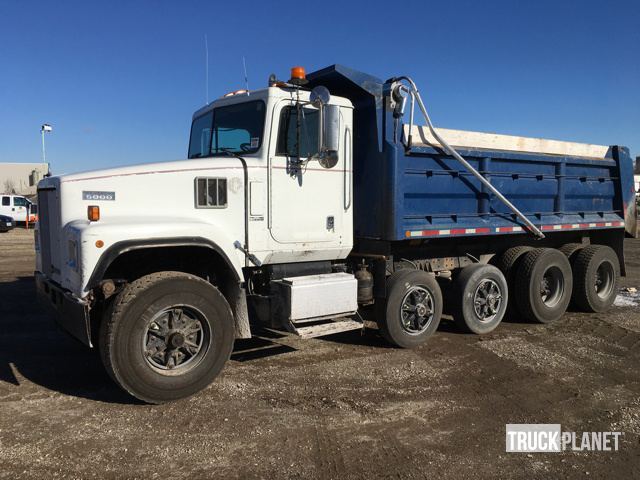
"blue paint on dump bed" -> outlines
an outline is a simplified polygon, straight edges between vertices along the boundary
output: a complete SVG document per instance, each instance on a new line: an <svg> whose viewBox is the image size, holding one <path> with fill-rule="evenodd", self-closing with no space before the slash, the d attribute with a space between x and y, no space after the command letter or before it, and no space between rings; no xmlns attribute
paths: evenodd
<svg viewBox="0 0 640 480"><path fill-rule="evenodd" d="M424 236L443 231L447 234L475 235L522 234L522 230L508 233L509 227L524 227L509 209L492 195L456 160L441 150L429 147L405 148L402 135L404 118L395 118L388 108L388 84L374 77L337 65L309 74L310 86L324 85L335 95L347 97L354 103L354 221L356 237L395 241ZM635 235L636 221L632 160L626 147L612 146L604 159L596 159L492 150L471 150L457 149L459 153L479 171L524 214L547 234L560 229L625 228L629 235Z"/></svg>

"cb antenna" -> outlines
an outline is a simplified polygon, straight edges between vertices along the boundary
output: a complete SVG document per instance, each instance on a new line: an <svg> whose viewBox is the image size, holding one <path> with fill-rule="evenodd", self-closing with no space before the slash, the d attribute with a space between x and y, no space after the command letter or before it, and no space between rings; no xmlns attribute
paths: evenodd
<svg viewBox="0 0 640 480"><path fill-rule="evenodd" d="M247 70L246 65L245 57L243 55L242 59L243 63L244 75L245 84L247 93L248 96L249 94L249 87Z"/></svg>
<svg viewBox="0 0 640 480"><path fill-rule="evenodd" d="M204 35L205 49L205 89L206 105L210 104L209 103L209 64L208 39L207 34Z"/></svg>

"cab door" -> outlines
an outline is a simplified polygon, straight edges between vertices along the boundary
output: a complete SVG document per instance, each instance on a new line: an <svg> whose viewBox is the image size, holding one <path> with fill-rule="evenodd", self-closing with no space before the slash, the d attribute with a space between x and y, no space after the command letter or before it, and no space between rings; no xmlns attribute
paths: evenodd
<svg viewBox="0 0 640 480"><path fill-rule="evenodd" d="M317 161L309 158L318 151L318 110L310 105L298 108L290 100L282 100L274 109L274 125L273 132L277 132L276 139L270 146L269 173L269 228L272 238L279 244L287 244L296 250L295 243L300 248L311 248L310 244L319 243L326 247L339 246L343 243L344 201L344 155L339 155L338 163L331 169L322 168ZM301 157L298 162L298 149Z"/></svg>
<svg viewBox="0 0 640 480"><path fill-rule="evenodd" d="M13 196L15 197L11 197L12 204L11 213L8 215L13 217L15 221L26 222L27 218L27 206L29 202L23 197Z"/></svg>

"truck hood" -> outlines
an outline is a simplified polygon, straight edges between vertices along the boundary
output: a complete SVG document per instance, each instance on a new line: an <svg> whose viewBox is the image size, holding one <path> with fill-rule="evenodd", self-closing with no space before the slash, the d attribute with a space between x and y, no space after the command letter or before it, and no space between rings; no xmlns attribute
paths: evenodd
<svg viewBox="0 0 640 480"><path fill-rule="evenodd" d="M135 165L46 178L39 183L40 217L39 231L42 243L46 248L42 255L41 270L64 287L80 295L100 255L118 242L145 242L149 239L204 236L224 251L233 252L232 261L239 269L245 257L235 249L234 242L244 240L245 198L243 162L233 157L213 157L201 159ZM200 179L215 180L224 179L225 203L218 208L198 205ZM97 206L100 212L99 220L90 222L88 216L88 206ZM102 243L99 248L94 243L99 239ZM75 259L69 252L78 251Z"/></svg>
<svg viewBox="0 0 640 480"><path fill-rule="evenodd" d="M93 180L97 180L139 175L169 174L192 171L193 172L224 168L233 168L238 167L238 162L235 158L219 157L198 159L170 161L163 162L145 163L113 168L88 171L51 177L51 179L56 178L59 183L72 183ZM41 182L41 186L47 185L49 179L45 179Z"/></svg>

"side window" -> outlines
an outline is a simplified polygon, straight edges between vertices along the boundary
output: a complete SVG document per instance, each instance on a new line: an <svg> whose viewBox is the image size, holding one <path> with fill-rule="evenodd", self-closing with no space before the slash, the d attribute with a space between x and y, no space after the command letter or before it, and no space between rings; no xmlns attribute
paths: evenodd
<svg viewBox="0 0 640 480"><path fill-rule="evenodd" d="M299 137L300 148L298 148L297 128L298 120L298 109L292 106L283 108L281 112L276 151L276 155L281 155L294 157L298 157L298 151L300 151L300 157L306 158L315 154L318 152L318 111L313 109L305 108L300 109L301 114L299 122L300 126L300 132Z"/></svg>
<svg viewBox="0 0 640 480"><path fill-rule="evenodd" d="M27 205L27 202L25 198L21 197L14 197L14 206L19 207L23 207Z"/></svg>
<svg viewBox="0 0 640 480"><path fill-rule="evenodd" d="M213 113L212 111L200 117L195 119L192 126L190 140L188 156L190 158L196 158L208 156L209 154L211 142L211 133L213 118Z"/></svg>
<svg viewBox="0 0 640 480"><path fill-rule="evenodd" d="M195 180L196 200L196 208L223 208L227 206L227 178L216 178L200 177Z"/></svg>
<svg viewBox="0 0 640 480"><path fill-rule="evenodd" d="M10 197L4 196L2 198L2 206L10 206Z"/></svg>

